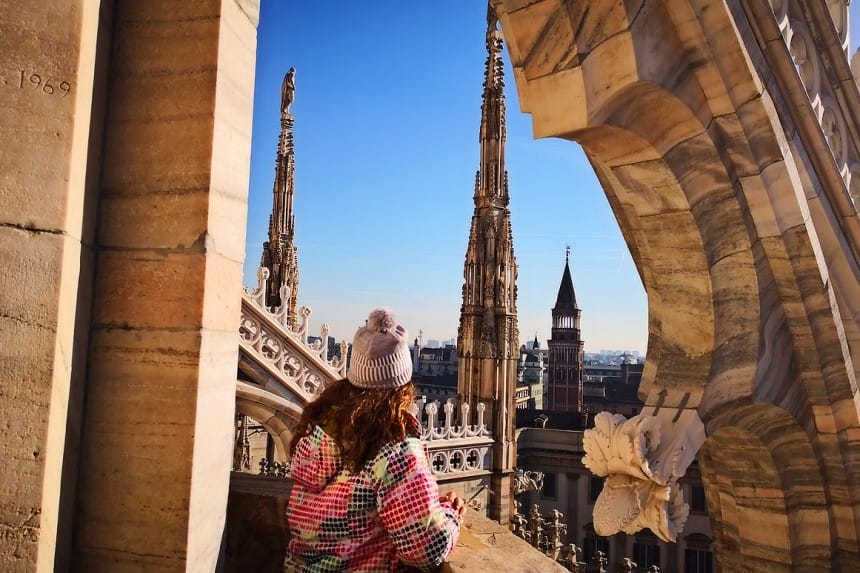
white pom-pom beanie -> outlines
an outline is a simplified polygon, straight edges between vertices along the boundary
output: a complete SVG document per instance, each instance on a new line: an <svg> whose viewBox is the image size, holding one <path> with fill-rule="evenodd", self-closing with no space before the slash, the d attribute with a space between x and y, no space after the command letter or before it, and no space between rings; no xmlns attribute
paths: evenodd
<svg viewBox="0 0 860 573"><path fill-rule="evenodd" d="M393 389L407 384L412 379L412 361L408 346L408 334L406 329L398 324L390 308L378 308L371 312L366 325L358 329L353 340L351 360L346 378L356 387L370 389Z"/></svg>

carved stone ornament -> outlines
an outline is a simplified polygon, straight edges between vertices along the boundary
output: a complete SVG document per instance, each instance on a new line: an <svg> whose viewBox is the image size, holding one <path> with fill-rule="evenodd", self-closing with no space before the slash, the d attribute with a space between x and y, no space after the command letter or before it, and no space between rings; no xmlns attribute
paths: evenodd
<svg viewBox="0 0 860 573"><path fill-rule="evenodd" d="M543 472L531 471L516 468L513 483L513 493L515 496L528 491L539 491L542 489L544 478Z"/></svg>
<svg viewBox="0 0 860 573"><path fill-rule="evenodd" d="M584 432L583 445L586 453L582 463L594 474L605 478L604 487L594 506L593 522L596 533L603 537L622 531L630 535L646 527L667 542L675 542L687 519L690 509L683 499L678 482L685 472L705 438L703 425L694 410L661 409L657 415L643 413L628 419L621 415L602 412L595 417L595 427Z"/></svg>

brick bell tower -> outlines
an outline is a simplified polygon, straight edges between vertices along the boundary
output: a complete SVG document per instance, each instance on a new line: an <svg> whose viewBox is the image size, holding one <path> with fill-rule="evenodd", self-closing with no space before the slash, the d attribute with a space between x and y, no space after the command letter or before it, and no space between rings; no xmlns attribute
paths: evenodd
<svg viewBox="0 0 860 573"><path fill-rule="evenodd" d="M584 342L581 338L580 322L581 311L577 304L569 264L570 250L567 246L564 269L555 306L552 311L552 323L551 338L548 342L549 353L548 362L548 409L558 411L583 412L583 380Z"/></svg>
<svg viewBox="0 0 860 573"><path fill-rule="evenodd" d="M517 263L514 255L509 208L508 176L505 167L505 106L502 57L503 41L495 12L490 5L488 9L486 40L487 52L479 136L480 162L476 177L474 193L474 210L465 261L463 295L458 333L458 390L473 414L480 402L486 406L485 417L493 431L491 492L488 509L489 516L505 524L509 522L512 507L511 478L516 461L515 426L515 390L519 335L517 322L516 291Z"/></svg>

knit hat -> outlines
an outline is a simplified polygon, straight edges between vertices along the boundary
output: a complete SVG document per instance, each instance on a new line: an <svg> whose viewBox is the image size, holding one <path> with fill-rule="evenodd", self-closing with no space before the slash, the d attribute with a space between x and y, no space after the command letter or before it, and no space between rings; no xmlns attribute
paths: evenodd
<svg viewBox="0 0 860 573"><path fill-rule="evenodd" d="M352 353L347 378L356 387L368 389L393 389L407 384L412 379L412 361L408 345L408 334L406 329L397 323L392 310L388 308L377 308L371 312L366 325L357 329L352 346Z"/></svg>

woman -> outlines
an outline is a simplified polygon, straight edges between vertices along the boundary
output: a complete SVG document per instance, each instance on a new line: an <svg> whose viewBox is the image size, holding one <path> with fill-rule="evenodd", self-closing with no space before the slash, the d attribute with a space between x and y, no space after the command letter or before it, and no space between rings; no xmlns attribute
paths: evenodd
<svg viewBox="0 0 860 573"><path fill-rule="evenodd" d="M465 507L462 499L452 493L440 498L438 488L430 470L427 455L420 441L420 423L408 412L413 399L412 362L407 344L408 334L388 309L376 309L355 335L347 378L329 385L318 399L306 406L291 445L291 477L294 483L287 510L291 538L284 571L307 572L401 572L408 566L426 570L438 566L455 545Z"/></svg>

